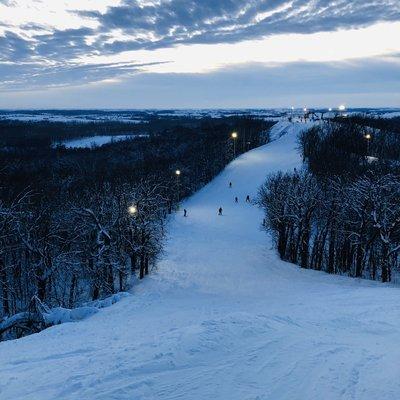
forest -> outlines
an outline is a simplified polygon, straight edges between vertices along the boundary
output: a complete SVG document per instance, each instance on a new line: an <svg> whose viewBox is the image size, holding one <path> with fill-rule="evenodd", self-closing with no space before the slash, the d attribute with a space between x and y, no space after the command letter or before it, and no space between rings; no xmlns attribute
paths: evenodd
<svg viewBox="0 0 400 400"><path fill-rule="evenodd" d="M265 228L272 233L280 258L307 268L354 277L391 282L399 268L400 234L400 144L399 121L396 129L391 130L396 121L375 120L372 125L369 119L355 117L337 119L311 128L299 137L299 148L303 156L304 168L288 173L277 173L269 176L259 193L259 203L265 211Z"/></svg>
<svg viewBox="0 0 400 400"><path fill-rule="evenodd" d="M94 300L103 299L115 293L127 291L137 279L142 279L156 267L158 258L162 254L168 216L178 209L180 201L209 182L234 156L231 132L238 131L240 139L236 144L236 155L269 141L268 130L272 124L259 119L238 117L219 119L158 121L148 124L149 136L87 149L67 149L63 146L51 147L52 141L65 137L67 131L79 137L95 126L63 123L2 122L2 143L0 161L0 338L9 339L35 332L47 327L40 310L55 307L73 308ZM120 132L122 124L109 122L102 125L102 133Z"/></svg>

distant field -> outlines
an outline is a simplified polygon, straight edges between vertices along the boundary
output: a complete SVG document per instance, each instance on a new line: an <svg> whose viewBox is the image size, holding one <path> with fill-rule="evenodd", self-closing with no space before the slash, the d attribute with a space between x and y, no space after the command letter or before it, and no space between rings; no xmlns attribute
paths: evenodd
<svg viewBox="0 0 400 400"><path fill-rule="evenodd" d="M55 144L58 145L62 145L69 149L76 148L89 148L103 145L109 143L114 142L134 139L136 137L148 137L148 135L118 135L114 136L110 135L103 135L99 136L94 136L77 139L63 141Z"/></svg>

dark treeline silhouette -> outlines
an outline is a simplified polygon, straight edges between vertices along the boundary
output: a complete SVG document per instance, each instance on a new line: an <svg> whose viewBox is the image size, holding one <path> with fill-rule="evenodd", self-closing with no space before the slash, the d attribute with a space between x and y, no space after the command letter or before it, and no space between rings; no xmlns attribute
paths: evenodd
<svg viewBox="0 0 400 400"><path fill-rule="evenodd" d="M357 176L372 170L378 173L393 172L399 170L400 152L400 133L373 128L367 125L359 125L358 121L342 119L346 122L327 122L322 125L314 127L300 135L299 142L304 159L307 163L310 170L317 175L323 175L330 176L334 175Z"/></svg>
<svg viewBox="0 0 400 400"><path fill-rule="evenodd" d="M32 147L39 147L43 148L64 140L90 136L129 134L147 133L146 129L148 125L134 123L113 121L93 122L72 122L66 123L62 122L42 121L30 121L0 120L0 147L19 147L23 148Z"/></svg>
<svg viewBox="0 0 400 400"><path fill-rule="evenodd" d="M388 132L393 132L400 133L400 117L389 118L371 117L366 116L361 114L356 114L354 115L350 115L346 117L337 117L336 119L342 123L346 124L355 124L361 126L367 126Z"/></svg>
<svg viewBox="0 0 400 400"><path fill-rule="evenodd" d="M237 153L258 146L268 139L265 133L270 124L258 120L231 118L227 120L199 121L191 127L178 125L145 138L112 143L98 148L68 150L62 147L54 149L49 146L41 146L40 138L32 147L21 144L1 150L0 165L0 338L18 337L42 328L43 324L36 323L35 312L26 317L29 310L37 310L37 305L58 306L72 308L91 300L101 299L117 292L127 290L135 278L143 278L154 266L162 251L166 219L182 198L189 195L212 179L233 158L231 131L247 130L246 146L237 146ZM178 177L176 170L182 171Z"/></svg>
<svg viewBox="0 0 400 400"><path fill-rule="evenodd" d="M259 192L259 201L265 212L265 227L272 232L280 257L304 268L310 268L327 272L390 282L399 265L400 237L400 179L397 163L390 158L393 154L388 146L388 152L380 151L380 159L371 162L366 159L365 135L369 128L347 121L343 123L328 123L304 133L300 139L301 148L308 167L303 170L285 174L279 173L269 177ZM393 145L399 140L392 133L378 132L374 134L389 143L394 138ZM375 155L379 149L371 148Z"/></svg>

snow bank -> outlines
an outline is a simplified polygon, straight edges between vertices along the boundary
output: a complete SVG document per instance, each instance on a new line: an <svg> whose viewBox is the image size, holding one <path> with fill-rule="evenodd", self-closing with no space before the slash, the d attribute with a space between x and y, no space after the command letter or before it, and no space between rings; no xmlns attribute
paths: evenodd
<svg viewBox="0 0 400 400"><path fill-rule="evenodd" d="M131 296L131 294L127 292L121 292L114 294L106 298L101 300L97 300L86 303L85 306L94 307L97 309L108 307L118 302L124 298L127 297Z"/></svg>
<svg viewBox="0 0 400 400"><path fill-rule="evenodd" d="M68 309L60 307L52 308L49 313L44 314L44 319L47 325L51 326L52 325L57 325L62 323L79 321L92 315L98 312L98 309L94 307L81 307L74 309Z"/></svg>
<svg viewBox="0 0 400 400"><path fill-rule="evenodd" d="M130 296L130 294L126 292L121 292L100 300L96 300L85 304L84 306L72 309L68 309L60 307L53 308L48 312L43 314L44 319L47 325L57 325L62 323L79 321L89 317L97 313L100 309L108 307L118 302L122 299L126 297Z"/></svg>

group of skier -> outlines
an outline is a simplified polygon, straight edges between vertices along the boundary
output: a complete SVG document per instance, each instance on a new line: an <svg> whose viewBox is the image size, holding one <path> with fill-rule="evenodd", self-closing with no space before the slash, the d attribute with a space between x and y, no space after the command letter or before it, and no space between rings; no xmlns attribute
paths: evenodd
<svg viewBox="0 0 400 400"><path fill-rule="evenodd" d="M223 215L223 208L221 207L219 207L218 211L218 215L221 216ZM250 197L251 196L247 195L245 201L248 203L250 203ZM234 198L235 203L238 203L239 201L238 197L236 195ZM184 217L187 217L187 211L185 208L183 211L184 213ZM232 188L233 186L232 182L229 182L229 188Z"/></svg>

